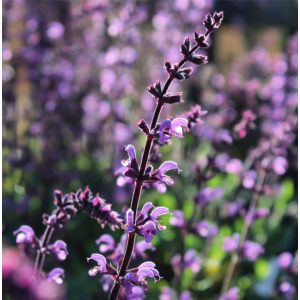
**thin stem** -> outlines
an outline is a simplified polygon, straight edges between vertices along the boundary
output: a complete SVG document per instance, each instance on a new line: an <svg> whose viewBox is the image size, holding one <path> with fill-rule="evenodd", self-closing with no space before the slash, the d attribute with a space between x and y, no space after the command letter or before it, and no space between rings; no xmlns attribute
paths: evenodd
<svg viewBox="0 0 300 300"><path fill-rule="evenodd" d="M44 262L45 260L46 254L44 251L41 255L41 259L39 269L38 268L39 273L41 273L43 269ZM49 232L48 237L46 239L43 247L46 247L49 243L54 232L54 230L52 227Z"/></svg>
<svg viewBox="0 0 300 300"><path fill-rule="evenodd" d="M147 165L153 142L153 136L148 134L142 157L138 179L136 180L130 207L134 213L134 218L133 222L135 225L137 211L140 197L143 186L143 182L142 178L144 174ZM110 295L109 300L114 300L117 298L120 288L120 282L118 282L119 277L124 276L129 265L133 250L135 241L135 237L136 233L134 232L128 234L125 252L118 274L117 278L118 278L115 282ZM160 114L164 104L161 99L158 99L155 111L153 115L150 128L151 130L155 128L157 124ZM162 90L162 96L167 92L170 85L174 79L170 74L166 81ZM183 66L188 60L187 56L184 56L178 65L179 68ZM200 47L196 45L190 50L189 54L191 54ZM206 31L205 35L206 37L211 33Z"/></svg>
<svg viewBox="0 0 300 300"><path fill-rule="evenodd" d="M252 225L252 220L248 220L246 216L245 220L241 235L237 252L232 255L230 263L225 276L221 291L221 295L228 291L231 285L231 283L233 279L238 268L239 262L240 264L241 254L242 248L246 240ZM248 213L252 214L256 209L259 201L261 192L266 178L266 172L263 170L259 173L257 185L253 194L253 195Z"/></svg>

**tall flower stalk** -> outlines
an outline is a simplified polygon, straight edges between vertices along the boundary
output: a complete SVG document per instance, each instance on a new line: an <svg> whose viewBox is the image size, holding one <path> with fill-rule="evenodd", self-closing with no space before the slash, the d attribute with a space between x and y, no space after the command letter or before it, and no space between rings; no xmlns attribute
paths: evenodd
<svg viewBox="0 0 300 300"><path fill-rule="evenodd" d="M173 104L181 101L180 94L167 94L169 87L174 79L182 80L184 79L188 79L192 71L192 68L182 68L185 63L189 61L198 65L203 64L207 62L207 57L205 56L195 54L195 51L199 49L208 47L207 39L213 31L219 27L223 19L223 12L215 13L213 15L207 14L203 23L206 30L204 35L195 33L194 37L195 45L191 48L190 42L189 38L186 38L181 46L181 50L183 57L179 63L172 65L168 62L165 63L165 67L169 75L163 87L161 87L159 81L148 88L148 90L157 100L156 107L151 122L150 129L143 119L138 126L143 130L147 137L140 165L138 168L138 173L134 182L134 189L130 206L133 213L133 227L136 227L138 205L145 180L145 172L147 167L150 154L155 136L155 130L157 127L160 114L165 103ZM135 230L128 232L125 253L118 271L116 275L113 287L109 299L113 300L117 298L121 285L120 279L125 276L132 256L136 235L136 231Z"/></svg>

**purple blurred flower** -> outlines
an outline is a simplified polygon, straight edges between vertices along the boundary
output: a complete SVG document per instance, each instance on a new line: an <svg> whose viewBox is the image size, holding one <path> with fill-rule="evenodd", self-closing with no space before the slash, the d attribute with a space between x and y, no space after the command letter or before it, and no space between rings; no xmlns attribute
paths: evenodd
<svg viewBox="0 0 300 300"><path fill-rule="evenodd" d="M110 252L114 250L116 245L115 246L115 242L112 236L108 234L103 234L96 240L96 244L99 246L99 250L101 253L105 253Z"/></svg>
<svg viewBox="0 0 300 300"><path fill-rule="evenodd" d="M225 167L225 171L231 174L240 174L242 172L243 166L242 162L238 159L232 159L228 161Z"/></svg>
<svg viewBox="0 0 300 300"><path fill-rule="evenodd" d="M22 225L13 233L16 237L16 243L20 244L22 243L26 243L30 244L34 242L35 238L35 234L33 229L29 226L25 225Z"/></svg>
<svg viewBox="0 0 300 300"><path fill-rule="evenodd" d="M67 245L64 241L60 240L58 240L53 243L53 244L48 246L52 253L57 256L58 259L62 261L65 260L68 254Z"/></svg>
<svg viewBox="0 0 300 300"><path fill-rule="evenodd" d="M240 235L236 233L229 237L225 238L223 244L223 250L230 253L236 252L238 248L240 239Z"/></svg>
<svg viewBox="0 0 300 300"><path fill-rule="evenodd" d="M54 268L53 270L48 273L48 280L56 282L58 284L62 284L63 282L63 281L65 274L63 269L61 268Z"/></svg>
<svg viewBox="0 0 300 300"><path fill-rule="evenodd" d="M295 286L290 283L286 281L284 282L282 282L279 287L279 290L283 296L285 300L290 300L294 299L295 293L296 293L296 289Z"/></svg>
<svg viewBox="0 0 300 300"><path fill-rule="evenodd" d="M192 297L190 292L188 291L184 291L180 294L179 299L180 300L192 300Z"/></svg>
<svg viewBox="0 0 300 300"><path fill-rule="evenodd" d="M170 219L170 224L176 227L183 228L185 225L184 213L182 211L178 210L177 210L172 213L172 217Z"/></svg>
<svg viewBox="0 0 300 300"><path fill-rule="evenodd" d="M219 298L218 300L237 300L241 299L239 297L239 288L235 287L233 287L230 289Z"/></svg>
<svg viewBox="0 0 300 300"><path fill-rule="evenodd" d="M245 257L251 261L255 261L260 255L264 253L264 248L259 244L255 242L251 241L245 241L242 250L242 252Z"/></svg>
<svg viewBox="0 0 300 300"><path fill-rule="evenodd" d="M274 159L272 164L272 168L275 173L279 175L283 175L287 170L288 166L288 162L287 162L286 158L282 157L283 156L279 156Z"/></svg>
<svg viewBox="0 0 300 300"><path fill-rule="evenodd" d="M205 220L203 220L196 224L196 230L199 235L204 238L211 238L217 235L218 231L218 229L216 225L210 223Z"/></svg>
<svg viewBox="0 0 300 300"><path fill-rule="evenodd" d="M255 213L255 218L264 218L268 216L269 216L270 212L271 211L267 208L258 208Z"/></svg>
<svg viewBox="0 0 300 300"><path fill-rule="evenodd" d="M182 257L178 254L173 257L171 261L171 263L175 271L179 274L186 269L191 269L194 273L198 273L200 271L202 264L202 262L195 249L189 249L185 254L182 260L181 258Z"/></svg>
<svg viewBox="0 0 300 300"><path fill-rule="evenodd" d="M174 291L169 287L164 287L161 294L160 295L159 300L174 300L175 298Z"/></svg>
<svg viewBox="0 0 300 300"><path fill-rule="evenodd" d="M290 267L292 263L293 259L293 258L292 254L288 252L285 252L281 254L278 257L278 263L281 268L286 269Z"/></svg>
<svg viewBox="0 0 300 300"><path fill-rule="evenodd" d="M223 189L221 188L216 188L206 187L200 191L196 197L196 201L199 205L203 205L202 206L207 204L222 197L223 195Z"/></svg>
<svg viewBox="0 0 300 300"><path fill-rule="evenodd" d="M244 205L241 201L240 203L237 199L237 201L226 203L224 205L225 215L231 218L233 218L242 213L243 213L244 209Z"/></svg>
<svg viewBox="0 0 300 300"><path fill-rule="evenodd" d="M257 176L256 172L253 170L249 170L251 171L247 171L244 176L243 180L243 184L244 188L248 189L252 189L255 185Z"/></svg>

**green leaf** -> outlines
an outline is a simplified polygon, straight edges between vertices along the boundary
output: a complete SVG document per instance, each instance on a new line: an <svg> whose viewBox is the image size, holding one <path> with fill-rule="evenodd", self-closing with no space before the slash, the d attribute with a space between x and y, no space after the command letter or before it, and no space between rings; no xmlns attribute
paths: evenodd
<svg viewBox="0 0 300 300"><path fill-rule="evenodd" d="M270 266L267 260L263 259L258 259L260 260L257 260L254 266L255 272L256 277L261 280L266 279L270 272Z"/></svg>

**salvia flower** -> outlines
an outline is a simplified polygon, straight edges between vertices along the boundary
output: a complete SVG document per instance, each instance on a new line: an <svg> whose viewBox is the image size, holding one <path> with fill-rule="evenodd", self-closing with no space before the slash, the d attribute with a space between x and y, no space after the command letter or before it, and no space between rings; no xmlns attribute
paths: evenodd
<svg viewBox="0 0 300 300"><path fill-rule="evenodd" d="M179 138L183 138L183 132L187 130L188 122L186 119L182 118L176 118L172 120L167 119L163 122L160 124L158 124L154 130L154 135L157 140L159 144L165 144L169 143L172 137L175 136Z"/></svg>
<svg viewBox="0 0 300 300"><path fill-rule="evenodd" d="M66 259L68 255L67 245L64 241L60 240L58 240L53 243L53 244L48 246L48 250L50 250L58 259L62 261Z"/></svg>
<svg viewBox="0 0 300 300"><path fill-rule="evenodd" d="M218 229L216 225L214 224L212 224L205 220L204 220L202 221L201 221L196 224L196 228L195 228L197 233L203 238L212 238L217 235L218 231Z"/></svg>
<svg viewBox="0 0 300 300"><path fill-rule="evenodd" d="M180 67L176 64L173 64L173 66L170 62L166 62L165 65L165 67L167 71L171 77L176 79L178 80L182 80L187 79L189 78L191 73L192 73L193 69L189 67L187 68L178 68Z"/></svg>
<svg viewBox="0 0 300 300"><path fill-rule="evenodd" d="M181 92L173 93L166 93L164 94L163 95L161 86L160 81L157 81L157 82L153 84L148 87L148 91L156 98L161 100L163 103L172 104L183 102L182 99L182 94ZM142 131L146 132L145 130Z"/></svg>
<svg viewBox="0 0 300 300"><path fill-rule="evenodd" d="M140 286L146 290L147 290L148 284L146 280L146 278L152 278L156 281L160 279L161 277L153 262L149 261L142 263L139 267L134 269L128 270L126 274L122 280L123 285L124 285L127 297L131 296L133 292L133 288L136 286Z"/></svg>
<svg viewBox="0 0 300 300"><path fill-rule="evenodd" d="M292 254L288 252L285 252L281 254L278 257L278 262L279 266L283 269L287 269L291 266L293 259L293 258Z"/></svg>
<svg viewBox="0 0 300 300"><path fill-rule="evenodd" d="M175 170L179 173L182 171L180 170L176 162L170 161L166 161L162 163L158 169L154 170L151 174L150 181L166 183L164 184L169 185L173 185L174 183L173 179L169 176L164 173L166 173L171 170Z"/></svg>
<svg viewBox="0 0 300 300"><path fill-rule="evenodd" d="M161 216L169 213L169 209L165 207L156 207L150 202L146 202L141 211L137 214L136 223L137 224L133 224L133 211L130 209L127 210L126 215L126 222L125 227L127 232L136 232L140 235L143 236L146 242L150 243L155 235L157 234L157 229L164 230L166 227L161 224L158 219Z"/></svg>
<svg viewBox="0 0 300 300"><path fill-rule="evenodd" d="M108 234L103 234L103 235L99 237L96 241L96 243L99 247L99 251L102 253L105 253L110 252L114 250L116 245L115 246L115 242L112 236Z"/></svg>
<svg viewBox="0 0 300 300"><path fill-rule="evenodd" d="M195 126L196 125L201 125L205 122L201 118L207 114L207 111L203 110L202 109L200 105L196 105L191 107L190 111L186 112L185 115L188 121L188 128L191 128Z"/></svg>
<svg viewBox="0 0 300 300"><path fill-rule="evenodd" d="M170 224L176 227L183 228L185 225L184 213L182 211L178 210L177 210L172 213L172 217L170 219Z"/></svg>
<svg viewBox="0 0 300 300"><path fill-rule="evenodd" d="M62 284L65 276L65 273L63 269L61 268L54 268L53 270L48 273L48 279L49 281L53 281L57 283L58 284Z"/></svg>
<svg viewBox="0 0 300 300"><path fill-rule="evenodd" d="M133 145L129 145L124 149L127 151L128 155L128 159L122 161L122 164L125 168L123 175L124 173L124 175L129 177L136 178L138 177L139 171L138 163L136 157L136 153L135 149Z"/></svg>
<svg viewBox="0 0 300 300"><path fill-rule="evenodd" d="M225 238L223 242L223 250L230 253L236 252L238 248L240 239L240 235L236 233L229 237Z"/></svg>
<svg viewBox="0 0 300 300"><path fill-rule="evenodd" d="M197 250L191 249L184 254L183 259L180 254L177 254L172 258L171 263L176 273L179 274L186 269L190 269L194 272L192 273L197 273L201 270L202 262L196 251Z"/></svg>
<svg viewBox="0 0 300 300"><path fill-rule="evenodd" d="M223 195L223 189L221 188L216 188L206 187L199 192L195 199L196 203L202 206L203 206L222 197Z"/></svg>
<svg viewBox="0 0 300 300"><path fill-rule="evenodd" d="M243 256L245 256L248 260L252 261L256 261L259 256L264 253L264 248L259 244L255 242L251 241L245 241L243 245L242 250Z"/></svg>
<svg viewBox="0 0 300 300"><path fill-rule="evenodd" d="M284 299L289 300L295 299L294 298L296 292L296 289L294 285L287 281L285 281L280 284L279 289L280 293L283 295Z"/></svg>
<svg viewBox="0 0 300 300"><path fill-rule="evenodd" d="M26 225L21 225L15 232L14 230L14 234L16 237L16 243L21 244L25 243L26 244L31 244L36 240L34 231L30 226Z"/></svg>
<svg viewBox="0 0 300 300"><path fill-rule="evenodd" d="M230 289L220 297L219 298L218 300L238 300L240 299L239 294L239 288L235 287L233 287Z"/></svg>
<svg viewBox="0 0 300 300"><path fill-rule="evenodd" d="M97 264L98 265L89 270L89 274L90 276L94 276L98 273L114 275L118 274L116 272L116 271L111 265L107 264L107 260L106 259L103 255L97 253L93 253L88 259L87 257L87 261L94 260Z"/></svg>

